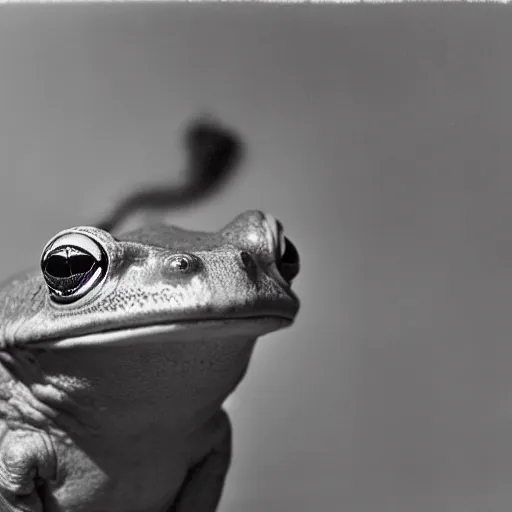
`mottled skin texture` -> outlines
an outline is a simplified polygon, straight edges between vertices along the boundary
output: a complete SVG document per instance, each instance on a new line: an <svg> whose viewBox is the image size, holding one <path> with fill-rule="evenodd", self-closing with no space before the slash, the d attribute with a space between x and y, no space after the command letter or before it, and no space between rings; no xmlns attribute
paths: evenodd
<svg viewBox="0 0 512 512"><path fill-rule="evenodd" d="M20 276L4 285L0 292L0 510L11 512L212 512L217 509L231 457L231 428L221 404L243 378L257 337L291 324L299 308L298 301L275 263L279 256L273 223L260 212L245 212L218 233L192 232L162 225L144 228L114 239L110 234L95 228L75 228L101 243L110 261L105 279L83 298L69 305L52 302L40 268ZM178 273L169 266L170 257L183 253L191 254L199 264L192 272ZM248 265L240 256L243 250L253 256Z"/></svg>

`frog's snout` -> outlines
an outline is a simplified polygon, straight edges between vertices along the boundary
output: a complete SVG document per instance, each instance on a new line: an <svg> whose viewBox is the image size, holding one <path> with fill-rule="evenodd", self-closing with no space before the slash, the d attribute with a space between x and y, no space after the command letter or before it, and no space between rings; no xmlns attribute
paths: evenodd
<svg viewBox="0 0 512 512"><path fill-rule="evenodd" d="M285 235L283 238L283 246L281 255L277 257L276 265L282 277L290 284L300 271L300 263L299 254L295 246Z"/></svg>

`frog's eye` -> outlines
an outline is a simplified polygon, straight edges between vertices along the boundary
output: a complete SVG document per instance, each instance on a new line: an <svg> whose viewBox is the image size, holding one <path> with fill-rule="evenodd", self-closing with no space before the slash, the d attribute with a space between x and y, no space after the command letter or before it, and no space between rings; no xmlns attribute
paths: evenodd
<svg viewBox="0 0 512 512"><path fill-rule="evenodd" d="M290 283L296 276L298 274L300 265L298 252L295 246L287 237L283 237L283 239L280 258L278 259L277 264L279 270L284 279Z"/></svg>
<svg viewBox="0 0 512 512"><path fill-rule="evenodd" d="M53 240L46 246L41 259L42 272L50 293L51 298L57 302L66 303L74 302L85 295L101 281L107 271L108 259L103 249L97 242L85 235L77 233L69 233L61 236Z"/></svg>
<svg viewBox="0 0 512 512"><path fill-rule="evenodd" d="M280 229L279 230L278 252L278 256L282 258L285 253L287 248L287 240L284 234L284 230L283 230L281 225L279 224Z"/></svg>
<svg viewBox="0 0 512 512"><path fill-rule="evenodd" d="M272 242L275 249L275 256L278 260L284 255L286 248L286 239L284 235L284 230L282 225L280 221L270 214L266 214L265 216L272 238Z"/></svg>

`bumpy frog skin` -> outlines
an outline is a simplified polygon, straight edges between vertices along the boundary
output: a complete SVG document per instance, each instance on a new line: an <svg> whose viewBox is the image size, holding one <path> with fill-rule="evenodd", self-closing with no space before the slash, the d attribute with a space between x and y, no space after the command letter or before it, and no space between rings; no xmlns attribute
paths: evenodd
<svg viewBox="0 0 512 512"><path fill-rule="evenodd" d="M40 268L12 279L0 289L0 511L11 512L210 512L217 510L231 457L231 428L222 404L244 376L257 337L292 324L300 305L290 285L298 270L298 253L283 235L281 225L270 216L252 210L239 216L217 233L189 231L157 224L115 238L98 228L82 227L59 233L45 247Z"/></svg>

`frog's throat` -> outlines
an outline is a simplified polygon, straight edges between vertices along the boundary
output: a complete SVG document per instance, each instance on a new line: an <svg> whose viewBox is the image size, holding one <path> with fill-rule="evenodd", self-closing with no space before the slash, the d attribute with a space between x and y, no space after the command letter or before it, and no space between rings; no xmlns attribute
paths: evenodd
<svg viewBox="0 0 512 512"><path fill-rule="evenodd" d="M234 336L239 337L255 338L288 326L293 322L291 319L282 317L268 317L258 317L231 319L195 321L187 321L147 326L132 327L110 330L94 333L65 337L58 339L30 343L32 348L57 349L62 349L85 346L121 345L134 344L143 340L145 344L152 339L165 337L168 342L175 340L183 341L207 338L214 335L216 338L225 336L230 337Z"/></svg>

